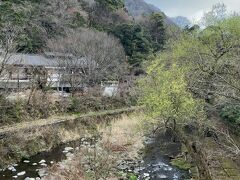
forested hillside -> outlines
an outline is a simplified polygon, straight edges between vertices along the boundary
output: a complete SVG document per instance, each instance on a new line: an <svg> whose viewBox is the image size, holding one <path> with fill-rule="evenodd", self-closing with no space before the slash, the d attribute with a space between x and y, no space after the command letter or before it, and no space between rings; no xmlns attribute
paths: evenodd
<svg viewBox="0 0 240 180"><path fill-rule="evenodd" d="M35 0L25 0L23 1L3 1L0 6L1 14L0 20L1 34L9 33L16 38L16 49L18 52L31 53L41 53L47 49L47 40L67 35L65 31L72 30L78 31L79 28L88 28L97 31L102 31L116 36L121 42L125 49L126 54L129 58L129 63L136 65L145 59L151 54L159 50L163 47L165 37L163 23L164 17L160 14L153 15L145 20L144 24L136 23L131 15L133 11L129 12L125 9L131 9L130 6L125 7L124 2L111 0L107 1L99 0L92 1L80 0L59 1L55 0L45 0L41 1ZM146 11L144 8L141 14ZM148 11L149 16L152 14ZM136 3L141 3L140 1Z"/></svg>

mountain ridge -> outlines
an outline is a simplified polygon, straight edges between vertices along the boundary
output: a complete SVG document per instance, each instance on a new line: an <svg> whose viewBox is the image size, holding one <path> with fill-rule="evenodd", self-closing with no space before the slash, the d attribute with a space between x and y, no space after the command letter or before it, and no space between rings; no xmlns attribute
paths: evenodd
<svg viewBox="0 0 240 180"><path fill-rule="evenodd" d="M152 13L157 13L155 12L163 13L159 8L153 5L148 3L143 0L125 0L125 4L126 8L128 11L130 15L135 16L139 16L144 15L142 14L148 15Z"/></svg>

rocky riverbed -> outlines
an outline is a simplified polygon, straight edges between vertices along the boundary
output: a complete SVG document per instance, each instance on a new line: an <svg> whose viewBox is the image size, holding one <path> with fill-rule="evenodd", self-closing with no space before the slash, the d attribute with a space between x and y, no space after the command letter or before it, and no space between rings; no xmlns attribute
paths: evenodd
<svg viewBox="0 0 240 180"><path fill-rule="evenodd" d="M188 172L178 169L170 164L170 157L176 156L177 154L181 152L181 144L178 142L173 143L170 138L164 135L160 135L158 136L146 137L144 142L145 148L140 151L142 159L125 159L126 155L122 155L123 158L118 161L116 169L120 172L122 177L127 179L131 175L141 180L158 179L163 179L176 180L187 179L190 177ZM10 165L5 169L0 171L0 179L5 179L34 180L41 179L48 175L48 167L57 162L61 168L74 158L74 154L78 151L83 147L94 148L94 145L98 140L94 137L91 138L82 138L78 141L68 143L60 146L54 149L50 152L44 152L32 157L28 159L25 159L20 162L16 164Z"/></svg>
<svg viewBox="0 0 240 180"><path fill-rule="evenodd" d="M57 147L48 152L43 152L31 157L27 159L23 159L21 162L14 164L10 165L6 168L4 169L0 169L0 179L7 180L17 179L20 180L36 180L40 179L44 177L48 174L48 167L49 167L56 163L61 162L74 156L74 152L78 151L81 147L86 146L92 146L97 140L98 139L94 137L88 138L90 137L84 137L76 141L60 145Z"/></svg>
<svg viewBox="0 0 240 180"><path fill-rule="evenodd" d="M157 179L175 180L190 179L190 175L188 171L181 170L171 165L170 160L172 159L169 157L174 157L181 153L181 146L180 142L172 142L171 137L164 134L160 134L156 136L150 136L146 137L144 142L145 146L141 153L142 155L142 159L136 161L132 160L125 160L121 161L118 165L118 169L126 174L133 174L140 180L159 180Z"/></svg>
<svg viewBox="0 0 240 180"><path fill-rule="evenodd" d="M142 158L138 159L126 159L127 154L122 153L122 158L117 163L116 169L120 172L122 178L128 179L131 175L135 177L140 180L161 179L177 180L186 179L190 178L189 173L186 171L180 170L170 164L170 158L175 156L181 152L181 144L178 142L173 143L169 137L162 134L157 136L150 136L146 137L144 142L145 148L139 152ZM65 168L69 162L74 158L74 154L82 148L82 147L95 148L95 144L98 140L94 137L90 138L82 138L78 141L68 143L60 146L54 149L50 152L44 152L32 157L28 159L25 159L18 163L9 166L5 169L0 171L0 179L7 179L31 180L44 179L44 177L48 175L48 168L53 164L57 162L60 167Z"/></svg>

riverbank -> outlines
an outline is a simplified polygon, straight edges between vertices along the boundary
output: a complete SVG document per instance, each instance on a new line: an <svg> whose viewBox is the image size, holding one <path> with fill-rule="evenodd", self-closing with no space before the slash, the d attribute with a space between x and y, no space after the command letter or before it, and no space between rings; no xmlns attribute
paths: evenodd
<svg viewBox="0 0 240 180"><path fill-rule="evenodd" d="M0 161L0 168L3 168L10 164L13 164L19 161L23 158L27 159L32 156L40 152L47 151L55 147L60 144L79 139L90 133L88 131L95 131L98 123L110 121L113 117L116 117L124 113L128 113L138 109L138 108L133 107L131 108L119 109L107 111L96 112L92 112L87 114L81 115L77 115L65 116L43 120L38 120L31 122L25 123L20 123L13 126L8 126L1 128L0 133L0 152L1 156Z"/></svg>
<svg viewBox="0 0 240 180"><path fill-rule="evenodd" d="M121 164L124 160L129 162L129 164L135 162L137 163L140 158L138 151L143 148L143 135L139 129L139 116L133 115L123 115L119 118L114 119L109 125L105 126L98 126L97 131L101 137L99 141L93 146L87 146L80 148L80 150L74 154L74 156L64 161L54 165L49 169L49 175L43 179L102 179L100 178L107 179L109 178L114 179L118 179L119 177L126 178L134 175L130 172L121 171L122 166Z"/></svg>
<svg viewBox="0 0 240 180"><path fill-rule="evenodd" d="M134 113L129 115L124 115L114 120L107 126L102 126L98 127L98 131L101 138L96 144L87 146L82 146L73 154L63 161L54 165L50 168L48 170L49 175L44 178L45 180L60 179L107 179L111 180L124 179L129 179L133 180L140 179L173 179L177 180L190 178L188 171L181 170L176 167L171 165L171 161L170 157L175 157L181 153L181 142L171 142L171 137L163 132L156 135L146 135L142 129L142 121L143 114L138 114Z"/></svg>

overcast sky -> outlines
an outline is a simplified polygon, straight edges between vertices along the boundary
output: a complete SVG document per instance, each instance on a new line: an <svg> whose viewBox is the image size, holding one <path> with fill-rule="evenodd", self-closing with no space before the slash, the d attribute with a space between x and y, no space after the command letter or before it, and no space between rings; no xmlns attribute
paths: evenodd
<svg viewBox="0 0 240 180"><path fill-rule="evenodd" d="M205 12L211 9L212 5L213 5L219 2L222 2L227 5L229 11L234 11L239 12L240 10L240 0L192 0L144 0L148 3L151 3L159 8L170 17L179 16L179 15L188 17L189 19L193 21L197 20L202 16L203 12Z"/></svg>

